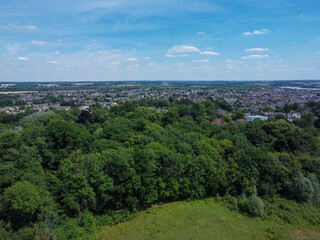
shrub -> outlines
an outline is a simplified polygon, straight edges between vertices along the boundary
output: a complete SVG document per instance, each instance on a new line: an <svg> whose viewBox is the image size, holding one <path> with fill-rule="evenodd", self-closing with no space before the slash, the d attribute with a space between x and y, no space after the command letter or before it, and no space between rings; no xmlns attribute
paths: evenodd
<svg viewBox="0 0 320 240"><path fill-rule="evenodd" d="M254 192L249 198L243 193L240 197L239 202L238 200L237 206L238 206L240 211L243 212L247 213L252 216L257 216L261 217L263 215L264 211L264 204L261 198L257 196L256 191L254 191Z"/></svg>
<svg viewBox="0 0 320 240"><path fill-rule="evenodd" d="M248 200L248 206L249 214L253 216L262 216L264 211L264 204L261 198L259 197L255 194L253 194Z"/></svg>
<svg viewBox="0 0 320 240"><path fill-rule="evenodd" d="M111 210L107 212L108 213L100 216L97 216L97 222L100 226L107 225L113 225L130 220L136 216L136 214L135 212L131 212L128 210L125 209L121 210L113 211Z"/></svg>
<svg viewBox="0 0 320 240"><path fill-rule="evenodd" d="M55 233L56 239L66 239L71 240L84 239L91 240L95 239L95 234L94 236L91 232L87 233L85 228L80 226L79 221L78 219L72 218L74 219L69 218L64 220L61 225L60 225L56 228Z"/></svg>
<svg viewBox="0 0 320 240"><path fill-rule="evenodd" d="M32 240L35 239L35 233L34 228L30 227L22 227L24 228L20 228L18 232L18 239L28 240Z"/></svg>
<svg viewBox="0 0 320 240"><path fill-rule="evenodd" d="M291 193L291 197L297 201L298 202L303 203L301 202L306 202L308 203L313 201L314 195L314 189L312 184L309 178L304 177L301 173L298 173L293 179L291 186L290 193Z"/></svg>
<svg viewBox="0 0 320 240"><path fill-rule="evenodd" d="M237 203L237 205L240 211L246 213L250 212L249 211L248 206L248 199L245 193L242 193Z"/></svg>
<svg viewBox="0 0 320 240"><path fill-rule="evenodd" d="M320 185L318 180L315 174L310 174L308 177L308 178L310 181L312 185L313 189L313 202L315 202L320 199Z"/></svg>

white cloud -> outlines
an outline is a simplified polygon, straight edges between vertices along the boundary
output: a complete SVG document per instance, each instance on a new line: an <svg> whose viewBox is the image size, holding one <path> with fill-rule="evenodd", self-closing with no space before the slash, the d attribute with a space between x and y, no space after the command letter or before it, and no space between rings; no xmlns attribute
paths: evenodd
<svg viewBox="0 0 320 240"><path fill-rule="evenodd" d="M172 58L176 58L176 56L171 54L167 54L166 57Z"/></svg>
<svg viewBox="0 0 320 240"><path fill-rule="evenodd" d="M58 51L55 52L56 55L60 55L60 52Z"/></svg>
<svg viewBox="0 0 320 240"><path fill-rule="evenodd" d="M58 38L57 42L63 42L63 40L59 39Z"/></svg>
<svg viewBox="0 0 320 240"><path fill-rule="evenodd" d="M269 57L269 55L248 55L250 56L246 56L240 57L243 59L261 59Z"/></svg>
<svg viewBox="0 0 320 240"><path fill-rule="evenodd" d="M189 57L189 55L187 54L182 54L177 56L181 57Z"/></svg>
<svg viewBox="0 0 320 240"><path fill-rule="evenodd" d="M271 32L267 29L263 29L261 30L255 30L252 32L244 32L243 35L250 36L254 35L258 35L265 34Z"/></svg>
<svg viewBox="0 0 320 240"><path fill-rule="evenodd" d="M251 48L244 50L247 52L252 52L257 51L258 52L267 51L271 50L268 48Z"/></svg>
<svg viewBox="0 0 320 240"><path fill-rule="evenodd" d="M24 29L31 30L35 30L37 29L36 26L28 25L22 26L18 26L11 24L10 24L6 26L0 26L1 29L7 29L5 30L14 29Z"/></svg>
<svg viewBox="0 0 320 240"><path fill-rule="evenodd" d="M34 40L30 42L31 44L38 45L45 45L48 43L44 41L36 41Z"/></svg>
<svg viewBox="0 0 320 240"><path fill-rule="evenodd" d="M152 62L148 64L149 67L158 68L160 68L160 65L153 62Z"/></svg>
<svg viewBox="0 0 320 240"><path fill-rule="evenodd" d="M111 68L115 69L122 63L118 62L113 62L109 64L108 63L107 68Z"/></svg>
<svg viewBox="0 0 320 240"><path fill-rule="evenodd" d="M30 60L26 57L19 57L16 59L23 61L28 61Z"/></svg>
<svg viewBox="0 0 320 240"><path fill-rule="evenodd" d="M173 66L181 68L185 67L185 63L183 62L181 63L177 63L173 64Z"/></svg>
<svg viewBox="0 0 320 240"><path fill-rule="evenodd" d="M48 63L55 64L59 64L59 62L57 61L51 61Z"/></svg>
<svg viewBox="0 0 320 240"><path fill-rule="evenodd" d="M197 35L205 35L205 32L197 32Z"/></svg>
<svg viewBox="0 0 320 240"><path fill-rule="evenodd" d="M152 58L148 57L144 57L144 60L150 60Z"/></svg>
<svg viewBox="0 0 320 240"><path fill-rule="evenodd" d="M138 59L136 58L128 58L126 59L125 60L125 61L130 62L138 62Z"/></svg>
<svg viewBox="0 0 320 240"><path fill-rule="evenodd" d="M10 27L8 26L0 26L0 29L10 29Z"/></svg>
<svg viewBox="0 0 320 240"><path fill-rule="evenodd" d="M16 26L17 29L26 29L31 30L35 30L38 28L36 26L28 25L26 26Z"/></svg>
<svg viewBox="0 0 320 240"><path fill-rule="evenodd" d="M217 56L221 54L217 52L208 51L204 51L199 53L201 54L199 55L210 55Z"/></svg>
<svg viewBox="0 0 320 240"><path fill-rule="evenodd" d="M230 59L225 60L229 63L239 64L244 63L242 61L238 61Z"/></svg>
<svg viewBox="0 0 320 240"><path fill-rule="evenodd" d="M315 53L320 55L320 51L317 52Z"/></svg>
<svg viewBox="0 0 320 240"><path fill-rule="evenodd" d="M211 62L207 59L202 59L200 60L192 60L192 62L199 63L206 63Z"/></svg>
<svg viewBox="0 0 320 240"><path fill-rule="evenodd" d="M227 64L226 67L227 69L232 70L233 68L234 67L230 64Z"/></svg>
<svg viewBox="0 0 320 240"><path fill-rule="evenodd" d="M137 69L141 66L138 64L132 64L134 65L129 65L127 68L127 70L135 70L133 71L139 70Z"/></svg>
<svg viewBox="0 0 320 240"><path fill-rule="evenodd" d="M200 51L197 47L191 46L186 46L182 45L184 46L175 46L171 48L168 52L175 52L179 53L192 52L200 52Z"/></svg>
<svg viewBox="0 0 320 240"><path fill-rule="evenodd" d="M252 33L257 35L269 33L270 31L266 29L261 29L263 30L256 30Z"/></svg>

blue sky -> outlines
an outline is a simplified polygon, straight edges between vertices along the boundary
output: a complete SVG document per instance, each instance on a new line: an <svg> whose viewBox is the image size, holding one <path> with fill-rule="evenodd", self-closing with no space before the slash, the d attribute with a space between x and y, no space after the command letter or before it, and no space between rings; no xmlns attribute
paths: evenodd
<svg viewBox="0 0 320 240"><path fill-rule="evenodd" d="M196 0L80 0L12 0L8 1L0 0L0 81L78 81L139 80L281 80L304 79L320 79L320 0Z"/></svg>

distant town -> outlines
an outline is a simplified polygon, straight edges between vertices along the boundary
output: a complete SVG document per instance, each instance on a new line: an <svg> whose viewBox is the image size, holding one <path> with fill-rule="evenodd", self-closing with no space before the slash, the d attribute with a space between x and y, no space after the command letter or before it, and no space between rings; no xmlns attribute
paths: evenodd
<svg viewBox="0 0 320 240"><path fill-rule="evenodd" d="M13 115L23 113L28 109L36 111L45 111L50 109L65 110L69 110L73 108L77 108L81 110L88 109L93 106L98 105L104 108L110 108L126 102L133 101L149 100L178 101L187 100L193 102L201 102L207 100L215 102L223 99L232 108L216 109L217 118L230 114L232 110L240 111L246 116L242 119L237 119L233 122L238 123L252 120L258 118L265 120L271 117L282 116L288 120L300 119L303 114L310 111L309 103L320 101L320 81L296 81L286 82L282 81L262 82L227 82L177 81L173 82L167 81L151 82L115 82L61 83L57 82L53 83L4 83L0 84L0 95L1 101L0 112ZM213 123L221 125L228 123L222 118L218 118ZM157 110L163 112L168 110L164 107Z"/></svg>

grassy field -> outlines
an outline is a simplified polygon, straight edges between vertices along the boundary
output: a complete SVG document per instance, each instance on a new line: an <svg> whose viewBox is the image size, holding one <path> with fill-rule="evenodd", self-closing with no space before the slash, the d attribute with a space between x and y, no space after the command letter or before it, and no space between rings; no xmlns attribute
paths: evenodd
<svg viewBox="0 0 320 240"><path fill-rule="evenodd" d="M213 198L212 199L198 200L181 202L177 202L155 206L139 214L135 219L112 226L103 227L98 234L98 239L112 240L123 239L130 239L134 240L139 239L166 240L211 239L225 240L230 239L234 239L238 240L245 239L320 239L320 233L316 231L298 229L288 225L284 226L259 218L251 218L230 210L222 203L215 202Z"/></svg>

